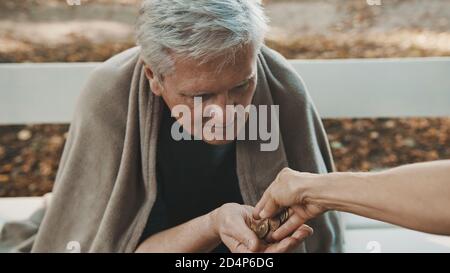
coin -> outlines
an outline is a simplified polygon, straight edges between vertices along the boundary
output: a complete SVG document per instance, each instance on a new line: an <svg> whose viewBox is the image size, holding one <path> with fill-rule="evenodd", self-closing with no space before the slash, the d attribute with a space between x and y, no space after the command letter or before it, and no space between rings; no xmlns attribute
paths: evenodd
<svg viewBox="0 0 450 273"><path fill-rule="evenodd" d="M267 218L262 220L256 221L256 220L251 223L250 227L260 239L264 239L270 231L274 232L276 230L285 222L286 222L289 217L289 209L285 208L276 216L272 218Z"/></svg>
<svg viewBox="0 0 450 273"><path fill-rule="evenodd" d="M269 232L269 219L264 219L262 220L257 222L255 221L252 222L251 227L251 228L255 233L259 239L263 239Z"/></svg>
<svg viewBox="0 0 450 273"><path fill-rule="evenodd" d="M286 207L280 214L279 216L281 224L281 225L285 222L286 222L289 217L289 211Z"/></svg>

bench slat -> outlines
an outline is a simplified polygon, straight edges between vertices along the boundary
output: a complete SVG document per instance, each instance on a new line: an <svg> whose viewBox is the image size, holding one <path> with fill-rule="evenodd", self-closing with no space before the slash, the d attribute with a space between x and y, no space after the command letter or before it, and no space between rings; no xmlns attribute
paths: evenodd
<svg viewBox="0 0 450 273"><path fill-rule="evenodd" d="M291 64L304 80L321 116L327 118L350 117L354 118L369 117L404 117L419 116L423 117L450 116L450 57L439 57L435 58L373 59L313 60L290 60ZM99 63L36 63L34 64L0 64L0 124L68 123L71 121L76 99L91 72Z"/></svg>

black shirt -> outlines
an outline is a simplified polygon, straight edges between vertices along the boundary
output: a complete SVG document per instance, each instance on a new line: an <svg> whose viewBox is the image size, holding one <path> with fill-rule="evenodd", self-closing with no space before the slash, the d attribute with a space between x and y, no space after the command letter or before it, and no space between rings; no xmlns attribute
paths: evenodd
<svg viewBox="0 0 450 273"><path fill-rule="evenodd" d="M171 127L176 120L170 116L170 111L165 105L164 108L160 128L156 158L156 166L158 190L156 201L141 239L144 240L151 235L160 231L173 227L210 212L224 204L230 202L243 203L236 173L236 161L235 142L224 145L211 145L199 140L185 140L175 141L171 135ZM222 244L213 251L218 252L226 252L227 248Z"/></svg>

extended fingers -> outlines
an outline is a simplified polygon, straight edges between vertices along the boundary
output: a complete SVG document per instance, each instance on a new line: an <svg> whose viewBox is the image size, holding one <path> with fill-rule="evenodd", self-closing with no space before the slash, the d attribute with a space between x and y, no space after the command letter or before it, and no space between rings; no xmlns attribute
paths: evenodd
<svg viewBox="0 0 450 273"><path fill-rule="evenodd" d="M292 237L298 240L302 241L306 238L312 235L314 231L313 230L310 226L304 224L293 233L291 237Z"/></svg>
<svg viewBox="0 0 450 273"><path fill-rule="evenodd" d="M305 239L313 234L313 232L312 228L306 225L303 225L297 229L292 235L287 237L276 243L269 245L264 252L282 253L290 252L300 245Z"/></svg>

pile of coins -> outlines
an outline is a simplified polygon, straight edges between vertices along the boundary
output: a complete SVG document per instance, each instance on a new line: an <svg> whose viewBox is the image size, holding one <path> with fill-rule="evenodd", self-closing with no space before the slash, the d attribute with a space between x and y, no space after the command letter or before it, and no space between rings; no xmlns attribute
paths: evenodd
<svg viewBox="0 0 450 273"><path fill-rule="evenodd" d="M289 209L285 208L276 216L272 218L269 218L263 219L259 221L252 221L250 227L255 233L258 237L260 239L265 239L265 237L270 233L268 232L273 232L279 228L282 224L286 222L289 217Z"/></svg>

